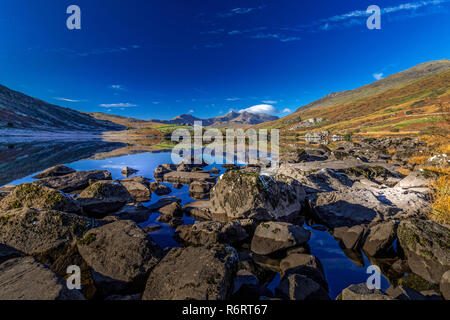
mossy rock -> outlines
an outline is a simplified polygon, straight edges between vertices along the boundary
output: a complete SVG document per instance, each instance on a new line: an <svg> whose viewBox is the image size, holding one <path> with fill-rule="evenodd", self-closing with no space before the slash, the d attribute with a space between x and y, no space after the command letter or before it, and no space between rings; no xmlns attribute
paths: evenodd
<svg viewBox="0 0 450 320"><path fill-rule="evenodd" d="M18 186L6 197L2 201L0 204L0 208L4 210L11 210L23 208L31 208L43 210L57 210L72 213L76 213L80 212L80 207L75 200L70 197L70 196L56 190L40 185L33 183L26 183Z"/></svg>

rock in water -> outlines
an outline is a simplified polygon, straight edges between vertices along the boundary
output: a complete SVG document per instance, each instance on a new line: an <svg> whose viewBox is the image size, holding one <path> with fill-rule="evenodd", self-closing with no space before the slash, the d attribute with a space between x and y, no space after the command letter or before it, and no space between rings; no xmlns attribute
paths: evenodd
<svg viewBox="0 0 450 320"><path fill-rule="evenodd" d="M281 276L282 279L292 274L298 274L303 275L313 280L317 283L328 292L328 284L326 280L322 265L319 259L314 256L307 254L302 254L296 253L289 255L280 262Z"/></svg>
<svg viewBox="0 0 450 320"><path fill-rule="evenodd" d="M226 213L229 219L236 219L251 218L259 220L287 220L296 218L300 212L306 195L302 185L293 179L282 176L277 176L277 180L267 176L261 176L258 174L246 174L236 170L228 172L219 178L219 180L210 193L213 213L220 215Z"/></svg>
<svg viewBox="0 0 450 320"><path fill-rule="evenodd" d="M0 213L0 242L35 257L41 262L49 265L66 252L73 242L81 238L86 231L93 227L97 226L93 220L85 217L56 211L47 211L24 208Z"/></svg>
<svg viewBox="0 0 450 320"><path fill-rule="evenodd" d="M131 168L127 166L128 167L123 168L121 172L124 176L128 178L130 176L137 173L138 171L138 170Z"/></svg>
<svg viewBox="0 0 450 320"><path fill-rule="evenodd" d="M151 238L134 223L130 221L118 221L90 230L77 244L79 252L88 265L94 270L94 279L96 286L104 296L108 296L112 294L131 293L136 293L144 289L146 278L151 270L158 262L161 256L162 252L161 248L153 242Z"/></svg>
<svg viewBox="0 0 450 320"><path fill-rule="evenodd" d="M412 271L426 280L436 284L439 283L443 274L450 269L450 229L435 222L428 220L408 219L400 222L397 233L400 244L408 259L408 263Z"/></svg>
<svg viewBox="0 0 450 320"><path fill-rule="evenodd" d="M268 255L275 252L304 244L308 242L310 238L310 232L302 227L288 223L280 222L263 222L256 228L254 236L251 243L251 250L258 255Z"/></svg>
<svg viewBox="0 0 450 320"><path fill-rule="evenodd" d="M240 242L246 239L248 235L244 228L241 227L239 223L227 222L229 223L212 221L208 221L204 222L197 222L193 225L189 225L181 226L176 229L176 233L180 240L191 245L195 245L199 246L206 245L210 245L219 243L232 245Z"/></svg>
<svg viewBox="0 0 450 320"><path fill-rule="evenodd" d="M323 288L319 284L305 276L297 274L294 274L289 276L285 279L281 281L280 285L276 289L277 293L283 297L292 300L330 300L329 296Z"/></svg>
<svg viewBox="0 0 450 320"><path fill-rule="evenodd" d="M164 164L157 167L154 172L154 178L157 179L163 179L164 175L173 171L175 171L177 170L177 166L173 164Z"/></svg>
<svg viewBox="0 0 450 320"><path fill-rule="evenodd" d="M23 208L32 208L42 210L55 210L72 213L78 213L82 210L77 202L71 197L63 193L53 189L33 183L28 183L26 184L22 184L18 186L0 202L0 210L7 211L7 210Z"/></svg>
<svg viewBox="0 0 450 320"><path fill-rule="evenodd" d="M86 300L78 290L69 290L64 279L62 279L45 266L39 263L32 257L20 257L10 259L0 265L0 282L1 286L0 295L0 300Z"/></svg>
<svg viewBox="0 0 450 320"><path fill-rule="evenodd" d="M388 221L374 226L369 229L369 233L364 243L363 248L364 252L368 255L372 257L380 256L389 251L392 247L393 243L396 238L396 230L397 226L395 221Z"/></svg>
<svg viewBox="0 0 450 320"><path fill-rule="evenodd" d="M155 182L154 182L150 184L150 190L159 196L162 196L170 194L172 191L170 188L162 184Z"/></svg>
<svg viewBox="0 0 450 320"><path fill-rule="evenodd" d="M108 214L116 211L122 208L124 205L133 201L132 197L125 187L119 183L110 181L101 181L93 184L87 188L79 195L77 199L85 212L94 217L102 218Z"/></svg>
<svg viewBox="0 0 450 320"><path fill-rule="evenodd" d="M206 198L209 197L210 190L214 187L214 183L208 182L194 181L190 186L189 191L191 198L198 200L201 200Z"/></svg>
<svg viewBox="0 0 450 320"><path fill-rule="evenodd" d="M121 220L129 220L133 221L137 223L141 223L147 221L149 218L152 212L148 208L141 204L127 204L121 209L120 210L109 215L108 218L110 217L114 219Z"/></svg>
<svg viewBox="0 0 450 320"><path fill-rule="evenodd" d="M366 283L361 283L363 284L358 284L352 285L342 291L340 298L342 300L394 300L381 290L373 289L368 288Z"/></svg>
<svg viewBox="0 0 450 320"><path fill-rule="evenodd" d="M142 300L227 300L230 296L233 288L233 275L237 267L237 252L231 247L218 246L209 248L202 247L173 248L153 270L150 275Z"/></svg>
<svg viewBox="0 0 450 320"><path fill-rule="evenodd" d="M62 176L76 172L77 171L73 169L63 165L58 165L48 169L33 177L33 179L40 179L52 177L57 177Z"/></svg>
<svg viewBox="0 0 450 320"><path fill-rule="evenodd" d="M364 227L357 225L350 228L348 227L343 227L335 228L333 234L336 238L341 240L343 245L347 249L354 250L358 250L360 246L361 240L365 231Z"/></svg>
<svg viewBox="0 0 450 320"><path fill-rule="evenodd" d="M148 202L151 198L151 194L150 183L147 178L141 177L135 177L121 180L120 183L125 187L132 197L136 202Z"/></svg>
<svg viewBox="0 0 450 320"><path fill-rule="evenodd" d="M111 180L111 173L105 170L93 170L91 171L80 171L58 177L53 177L45 178L35 182L42 185L65 192L70 192L79 191L89 186L90 182L93 182L105 180Z"/></svg>

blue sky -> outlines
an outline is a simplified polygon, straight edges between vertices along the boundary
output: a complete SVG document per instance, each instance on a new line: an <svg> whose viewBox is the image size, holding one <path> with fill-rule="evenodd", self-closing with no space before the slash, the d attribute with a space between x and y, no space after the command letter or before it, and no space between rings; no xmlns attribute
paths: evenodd
<svg viewBox="0 0 450 320"><path fill-rule="evenodd" d="M450 0L401 0L397 1L365 0L328 1L258 0L247 1L151 0L69 0L3 0L0 9L0 84L55 104L83 111L101 111L130 117L168 119L183 113L191 113L198 117L210 117L263 104L272 106L264 109L281 116L331 92L352 89L426 61L450 58ZM66 26L66 9L71 4L79 5L82 15L81 30L68 30ZM374 3L382 8L382 30L368 30L366 8Z"/></svg>

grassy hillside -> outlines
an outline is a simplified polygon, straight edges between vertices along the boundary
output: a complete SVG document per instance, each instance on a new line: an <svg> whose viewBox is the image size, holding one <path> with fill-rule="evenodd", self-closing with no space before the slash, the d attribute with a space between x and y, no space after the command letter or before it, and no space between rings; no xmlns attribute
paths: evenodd
<svg viewBox="0 0 450 320"><path fill-rule="evenodd" d="M256 127L279 128L285 135L302 135L309 131L328 130L333 133L343 134L351 132L364 135L385 134L395 135L400 134L414 134L423 133L430 130L443 130L448 129L448 122L450 99L450 60L445 60L421 65L401 73L404 76L393 75L391 79L386 78L387 82L378 81L373 84L345 93L345 102L335 103L336 99L330 98L325 103L325 98L311 104L280 120L258 126ZM322 122L310 127L298 127L298 124L307 119L322 118ZM412 81L412 70L422 70L417 75L416 80ZM431 67L434 73L430 75L431 71L425 68L429 72L423 72L424 65ZM384 87L381 93L372 93L377 91Z"/></svg>

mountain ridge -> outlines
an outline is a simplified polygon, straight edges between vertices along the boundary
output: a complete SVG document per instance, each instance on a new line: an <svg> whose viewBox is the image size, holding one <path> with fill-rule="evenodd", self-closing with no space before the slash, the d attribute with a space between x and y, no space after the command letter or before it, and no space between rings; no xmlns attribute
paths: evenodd
<svg viewBox="0 0 450 320"><path fill-rule="evenodd" d="M61 107L27 95L23 93L7 88L6 86L0 85L0 128L15 129L28 129L44 131L55 131L59 130L100 132L105 131L116 131L126 129L122 126L108 121L96 119L89 114L77 111L72 109Z"/></svg>
<svg viewBox="0 0 450 320"><path fill-rule="evenodd" d="M245 111L241 112L229 111L226 115L210 118L204 119L198 118L190 114L183 114L176 117L170 120L165 120L149 119L150 122L165 124L170 125L193 125L195 121L201 121L204 126L217 127L222 127L228 124L254 125L270 121L278 120L279 117L266 114L260 114L252 113Z"/></svg>

